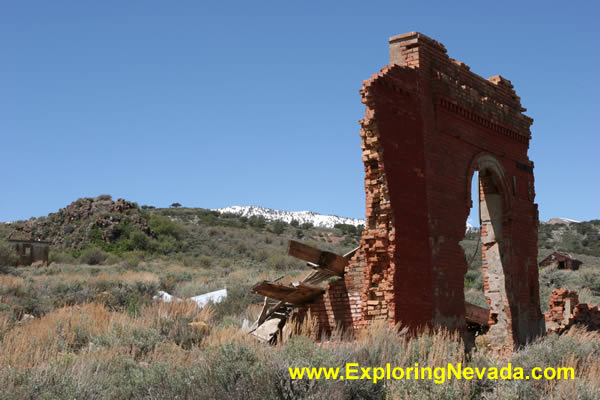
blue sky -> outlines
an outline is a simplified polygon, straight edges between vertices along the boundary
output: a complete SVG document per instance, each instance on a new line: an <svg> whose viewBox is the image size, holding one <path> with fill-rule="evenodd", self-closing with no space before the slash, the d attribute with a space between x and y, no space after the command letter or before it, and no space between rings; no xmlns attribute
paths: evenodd
<svg viewBox="0 0 600 400"><path fill-rule="evenodd" d="M0 222L52 213L76 199L108 193L144 204L167 206L172 203L208 208L250 204L289 210L311 210L353 217L364 216L364 193L358 122L364 111L358 92L362 81L387 64L389 36L416 30L445 43L450 56L470 65L471 70L485 77L501 74L511 80L534 121L530 157L535 163L537 199L542 220L559 216L582 220L599 219L600 132L598 127L600 44L598 3L586 1L559 2L424 2L196 1L70 1L0 2L0 169L4 178L0 207Z"/></svg>

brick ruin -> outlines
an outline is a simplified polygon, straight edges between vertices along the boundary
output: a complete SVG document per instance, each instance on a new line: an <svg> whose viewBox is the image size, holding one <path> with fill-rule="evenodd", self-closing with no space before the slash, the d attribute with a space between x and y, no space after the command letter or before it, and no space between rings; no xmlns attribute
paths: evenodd
<svg viewBox="0 0 600 400"><path fill-rule="evenodd" d="M471 72L468 66L449 57L443 45L420 33L414 32L390 38L390 64L364 82L360 92L366 108L365 117L361 120L362 156L365 170L366 224L359 249L346 265L343 278L330 284L326 293L304 307L318 318L322 331L330 331L338 325L355 331L376 320L385 320L394 325L400 323L414 331L424 327L439 326L465 331L464 275L467 271L467 260L459 242L464 238L466 221L472 205L471 182L475 171L479 172L482 263L485 296L489 306L489 338L494 347L510 349L544 333L544 318L540 310L537 258L538 211L535 202L533 163L528 157L531 118L527 117L511 82L499 75L486 79Z"/></svg>
<svg viewBox="0 0 600 400"><path fill-rule="evenodd" d="M579 325L584 327L589 330L600 330L600 307L583 303L579 303L579 298L576 291L570 291L566 289L553 289L549 302L549 311L544 314L546 325L548 332L562 333L568 330L575 325Z"/></svg>

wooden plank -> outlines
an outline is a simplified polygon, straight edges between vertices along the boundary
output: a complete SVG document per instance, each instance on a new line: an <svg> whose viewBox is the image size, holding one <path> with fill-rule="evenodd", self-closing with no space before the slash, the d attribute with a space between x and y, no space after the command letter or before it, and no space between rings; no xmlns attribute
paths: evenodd
<svg viewBox="0 0 600 400"><path fill-rule="evenodd" d="M269 298L265 296L264 301L263 308L257 320L257 327L261 325L264 321L266 319L266 315L268 310L269 302Z"/></svg>
<svg viewBox="0 0 600 400"><path fill-rule="evenodd" d="M292 304L298 305L306 303L325 292L325 290L321 288L305 284L306 283L299 283L295 286L288 286L266 281L257 284L251 289L256 293L272 298Z"/></svg>
<svg viewBox="0 0 600 400"><path fill-rule="evenodd" d="M290 239L288 247L288 255L292 256L317 265L322 268L331 271L335 273L335 275L342 276L344 273L344 268L348 263L348 259L335 253L320 250L302 243Z"/></svg>
<svg viewBox="0 0 600 400"><path fill-rule="evenodd" d="M285 301L278 301L269 311L269 297L265 297L264 305L260 315L258 319L254 323L248 333L252 333L258 329L266 321L278 310L285 305Z"/></svg>
<svg viewBox="0 0 600 400"><path fill-rule="evenodd" d="M348 260L350 260L354 255L360 248L360 245L342 256Z"/></svg>
<svg viewBox="0 0 600 400"><path fill-rule="evenodd" d="M336 271L328 270L330 269L323 268L316 264L310 262L306 262L307 266L314 269L315 271L323 273L330 277L333 276L340 276Z"/></svg>
<svg viewBox="0 0 600 400"><path fill-rule="evenodd" d="M324 293L325 293L325 289L305 283L301 282L293 285L296 290L293 295L287 298L286 301L292 304L304 304L312 300L316 297Z"/></svg>
<svg viewBox="0 0 600 400"><path fill-rule="evenodd" d="M480 307L465 301L465 318L467 322L475 323L484 326L488 326L489 316L489 312L490 312L488 308Z"/></svg>

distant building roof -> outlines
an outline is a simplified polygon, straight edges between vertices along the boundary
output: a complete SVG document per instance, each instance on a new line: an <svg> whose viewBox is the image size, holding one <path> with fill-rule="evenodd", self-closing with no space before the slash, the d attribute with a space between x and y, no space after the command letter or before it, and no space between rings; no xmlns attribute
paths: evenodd
<svg viewBox="0 0 600 400"><path fill-rule="evenodd" d="M568 253L566 252L555 251L550 255L552 256L560 258L566 258L577 261L580 261L576 259Z"/></svg>
<svg viewBox="0 0 600 400"><path fill-rule="evenodd" d="M583 262L571 256L569 253L557 251L555 251L549 255L545 258L539 263L540 266L544 266L550 264L555 261L567 261L577 265L577 266L583 264Z"/></svg>

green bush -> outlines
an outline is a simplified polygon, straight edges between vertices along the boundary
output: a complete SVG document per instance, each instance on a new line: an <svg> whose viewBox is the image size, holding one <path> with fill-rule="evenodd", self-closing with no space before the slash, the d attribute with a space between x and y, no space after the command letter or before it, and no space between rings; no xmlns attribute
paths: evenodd
<svg viewBox="0 0 600 400"><path fill-rule="evenodd" d="M264 228L266 224L266 219L262 216L251 216L248 220L248 225L260 229Z"/></svg>
<svg viewBox="0 0 600 400"><path fill-rule="evenodd" d="M105 265L115 265L119 264L122 260L121 258L115 255L111 254L110 253L104 262Z"/></svg>
<svg viewBox="0 0 600 400"><path fill-rule="evenodd" d="M160 237L161 236L169 236L173 237L177 239L181 237L183 233L183 228L178 224L172 221L169 217L155 214L153 214L148 221L148 224L151 230Z"/></svg>
<svg viewBox="0 0 600 400"><path fill-rule="evenodd" d="M134 268L137 267L144 258L143 252L137 251L133 251L131 252L125 253L122 258L123 260L123 266L128 269Z"/></svg>
<svg viewBox="0 0 600 400"><path fill-rule="evenodd" d="M0 267L11 266L15 266L17 262L17 258L15 250L6 244L7 243L0 242Z"/></svg>
<svg viewBox="0 0 600 400"><path fill-rule="evenodd" d="M264 298L256 294L251 291L253 284L242 284L238 283L227 287L227 297L222 302L215 304L215 321L218 322L222 321L225 316L237 316L245 312L250 304L261 304Z"/></svg>
<svg viewBox="0 0 600 400"><path fill-rule="evenodd" d="M357 235L358 231L356 226L348 224L335 224L334 227L335 229L339 229L343 235L350 235L354 236Z"/></svg>
<svg viewBox="0 0 600 400"><path fill-rule="evenodd" d="M135 231L130 234L129 241L129 250L149 250L151 242L150 237L143 232L139 231Z"/></svg>
<svg viewBox="0 0 600 400"><path fill-rule="evenodd" d="M85 249L82 253L80 257L80 262L90 265L98 265L103 263L107 258L108 254L96 247L92 247Z"/></svg>
<svg viewBox="0 0 600 400"><path fill-rule="evenodd" d="M279 221L273 221L275 222L271 223L270 228L271 232L276 233L274 234L280 235L284 232L287 225L285 222Z"/></svg>

